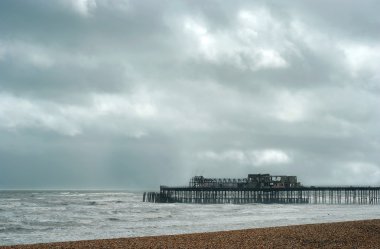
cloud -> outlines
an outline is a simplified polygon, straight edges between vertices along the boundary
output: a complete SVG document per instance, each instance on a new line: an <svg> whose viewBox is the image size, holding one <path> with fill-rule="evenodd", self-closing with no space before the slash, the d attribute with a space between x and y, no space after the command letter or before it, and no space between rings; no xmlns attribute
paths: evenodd
<svg viewBox="0 0 380 249"><path fill-rule="evenodd" d="M18 42L14 43L6 42L0 43L0 60L13 60L17 63L26 63L34 67L41 68L47 68L51 67L55 63L53 59L47 51L40 47L35 47L31 45L24 43Z"/></svg>
<svg viewBox="0 0 380 249"><path fill-rule="evenodd" d="M341 48L344 52L347 59L346 62L348 67L353 78L359 78L365 79L364 85L372 90L380 90L377 83L380 78L380 74L377 69L377 66L380 62L380 46L376 45L361 44L361 43L346 42L346 43L341 44Z"/></svg>
<svg viewBox="0 0 380 249"><path fill-rule="evenodd" d="M91 11L96 8L97 4L95 0L72 0L68 2L72 6L75 11L84 16L86 16L90 15ZM67 1L62 1L65 3L67 3Z"/></svg>
<svg viewBox="0 0 380 249"><path fill-rule="evenodd" d="M212 31L208 29L206 25L197 20L187 17L184 18L183 25L185 32L189 37L197 46L188 46L191 48L196 48L196 50L190 50L188 55L199 54L200 58L216 64L230 64L242 70L257 70L274 68L283 68L289 65L272 44L268 44L265 30L270 29L281 30L280 23L273 19L265 9L261 9L252 13L248 11L241 11L237 14L235 27L229 30L219 29ZM280 46L277 50L283 50ZM278 43L271 41L269 43ZM185 46L190 45L186 43Z"/></svg>
<svg viewBox="0 0 380 249"><path fill-rule="evenodd" d="M285 91L283 92L279 92L277 97L275 100L274 109L272 112L274 117L282 121L289 122L299 122L307 119L309 114L310 116L313 111L311 107L310 99L300 93L290 93Z"/></svg>
<svg viewBox="0 0 380 249"><path fill-rule="evenodd" d="M225 151L218 153L211 151L209 151L198 153L198 158L219 161L227 161L233 164L245 164L247 165L258 166L276 164L285 164L291 161L290 157L283 151L275 149L267 149L263 150L252 150L248 151L232 150Z"/></svg>
<svg viewBox="0 0 380 249"><path fill-rule="evenodd" d="M46 107L45 108L37 105L30 101L12 96L11 95L1 94L0 97L0 127L11 130L24 129L37 129L41 128L58 132L65 135L73 136L80 133L80 129L64 116L55 114L58 108Z"/></svg>
<svg viewBox="0 0 380 249"><path fill-rule="evenodd" d="M0 127L10 130L27 129L42 129L58 133L63 135L74 136L82 134L88 127L97 127L102 130L110 130L114 127L120 126L116 129L116 133L138 137L146 135L146 132L138 125L130 124L130 120L139 119L152 119L156 114L155 106L151 103L145 92L137 92L129 96L125 96L104 94L90 94L87 96L88 100L88 105L83 106L64 104L59 104L48 101L39 101L16 97L12 95L4 93L0 95ZM114 123L109 123L105 121L109 118L119 120ZM128 131L123 130L128 129Z"/></svg>
<svg viewBox="0 0 380 249"><path fill-rule="evenodd" d="M374 164L366 162L349 162L339 166L333 169L333 173L338 177L345 175L340 180L342 184L351 185L360 185L364 186L379 185L380 170L378 166Z"/></svg>
<svg viewBox="0 0 380 249"><path fill-rule="evenodd" d="M0 0L0 148L0 188L15 186L44 187L55 182L61 186L111 186L144 188L167 184L182 184L196 172L212 177L241 177L249 173L297 174L304 184L366 184L366 175L377 176L380 165L379 146L380 99L379 82L379 26L378 3L374 1L362 3L350 0L344 3L321 1L310 2L296 1L289 3L274 1L201 2L107 1L88 0L84 1L34 1ZM94 176L84 177L90 170ZM377 184L374 176L370 184ZM50 176L54 181L45 181Z"/></svg>

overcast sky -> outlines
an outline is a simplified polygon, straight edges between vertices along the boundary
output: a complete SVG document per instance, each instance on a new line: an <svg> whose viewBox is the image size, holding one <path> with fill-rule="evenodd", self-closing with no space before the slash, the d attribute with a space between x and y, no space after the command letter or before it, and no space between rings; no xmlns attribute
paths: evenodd
<svg viewBox="0 0 380 249"><path fill-rule="evenodd" d="M193 174L211 177L245 177L249 173L263 173L297 175L305 185L380 185L380 6L379 1L206 1L35 0L31 1L1 0L0 5L0 189L79 188L97 188L157 189L159 185L185 185Z"/></svg>

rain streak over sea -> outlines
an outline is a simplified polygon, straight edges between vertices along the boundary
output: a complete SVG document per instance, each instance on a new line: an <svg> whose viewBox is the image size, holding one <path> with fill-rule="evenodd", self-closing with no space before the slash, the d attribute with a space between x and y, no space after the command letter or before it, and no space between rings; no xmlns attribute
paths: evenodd
<svg viewBox="0 0 380 249"><path fill-rule="evenodd" d="M142 202L142 193L120 192L46 191L42 192L24 191L0 191L0 245L7 245L79 240L173 234L228 230L301 224L329 222L380 218L380 205L324 205L300 204L296 205L284 204L244 204L240 205L228 204L169 204L147 203Z"/></svg>

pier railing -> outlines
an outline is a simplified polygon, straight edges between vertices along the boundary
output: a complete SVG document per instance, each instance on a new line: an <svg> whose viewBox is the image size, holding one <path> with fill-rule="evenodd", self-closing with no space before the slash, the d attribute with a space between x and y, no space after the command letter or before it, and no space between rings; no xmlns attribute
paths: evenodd
<svg viewBox="0 0 380 249"><path fill-rule="evenodd" d="M199 187L177 186L178 187L160 186L160 192L146 192L143 196L143 201L148 202L171 203L194 203L205 204L228 203L240 204L251 203L274 203L325 204L380 204L380 187L360 186L317 186L306 187L304 186L292 188L247 188L217 187Z"/></svg>

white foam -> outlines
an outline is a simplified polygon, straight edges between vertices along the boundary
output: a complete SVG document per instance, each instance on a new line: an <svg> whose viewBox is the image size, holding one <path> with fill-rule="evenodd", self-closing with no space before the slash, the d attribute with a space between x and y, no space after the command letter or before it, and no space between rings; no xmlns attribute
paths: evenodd
<svg viewBox="0 0 380 249"><path fill-rule="evenodd" d="M208 205L186 204L168 204L146 203L142 202L142 194L122 192L77 192L42 192L34 194L19 192L10 193L0 192L0 205L1 209L0 224L0 245L92 239L187 233L198 232L228 230L289 225L380 218L380 205L310 205L250 204L242 205L222 204ZM97 205L89 205L94 202Z"/></svg>

